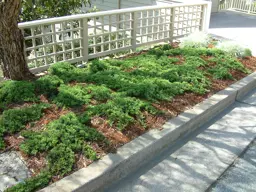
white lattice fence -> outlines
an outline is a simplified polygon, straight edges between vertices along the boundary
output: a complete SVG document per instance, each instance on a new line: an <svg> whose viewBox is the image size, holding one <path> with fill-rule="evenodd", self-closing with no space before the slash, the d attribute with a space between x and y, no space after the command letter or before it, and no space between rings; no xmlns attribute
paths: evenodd
<svg viewBox="0 0 256 192"><path fill-rule="evenodd" d="M186 3L171 4L167 6L158 6L142 7L85 14L48 19L29 22L19 24L19 26L24 32L25 39L27 60L32 71L37 72L44 70L50 65L56 62L63 61L68 61L72 63L88 61L90 59L96 58L123 51L134 50L138 47L165 41L171 41L198 30L206 31L209 26L211 3L206 1L195 2L190 4Z"/></svg>
<svg viewBox="0 0 256 192"><path fill-rule="evenodd" d="M256 14L256 1L254 0L224 0L220 3L219 10L222 10L231 9L235 10L251 14Z"/></svg>

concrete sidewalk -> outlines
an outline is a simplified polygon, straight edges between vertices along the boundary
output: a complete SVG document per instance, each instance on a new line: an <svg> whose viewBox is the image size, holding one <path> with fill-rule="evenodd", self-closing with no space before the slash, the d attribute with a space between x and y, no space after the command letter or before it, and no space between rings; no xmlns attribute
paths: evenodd
<svg viewBox="0 0 256 192"><path fill-rule="evenodd" d="M116 192L147 192L156 191L160 192L175 191L181 192L205 191L221 176L254 139L256 135L256 90L246 98L236 103L195 133L186 138L182 138L176 145L167 149L147 164L118 183L111 186L103 191Z"/></svg>
<svg viewBox="0 0 256 192"><path fill-rule="evenodd" d="M256 139L250 146L243 156L237 160L235 164L230 167L217 182L210 191L213 192L255 192L256 190Z"/></svg>
<svg viewBox="0 0 256 192"><path fill-rule="evenodd" d="M255 54L256 56L256 16L240 13L239 13L232 11L221 11L223 12L213 13L211 16L210 26L209 33L212 34L236 41L246 46L252 50L254 56Z"/></svg>
<svg viewBox="0 0 256 192"><path fill-rule="evenodd" d="M220 177L214 185L209 191L214 192L255 192L256 190L256 139L255 139L245 152L241 157L242 158L237 159L235 163ZM251 96L246 98L244 101L249 104L252 105L256 106L256 92L254 92ZM254 120L253 118L252 121Z"/></svg>

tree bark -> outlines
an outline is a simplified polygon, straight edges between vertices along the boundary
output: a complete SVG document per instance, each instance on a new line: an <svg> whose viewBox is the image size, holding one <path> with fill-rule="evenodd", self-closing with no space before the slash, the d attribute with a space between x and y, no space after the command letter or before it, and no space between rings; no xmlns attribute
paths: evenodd
<svg viewBox="0 0 256 192"><path fill-rule="evenodd" d="M0 0L0 62L4 77L8 79L17 80L26 80L30 79L35 76L30 72L26 62L24 48L24 38L22 32L18 27L18 19L21 7L21 0L3 0L5 1Z"/></svg>

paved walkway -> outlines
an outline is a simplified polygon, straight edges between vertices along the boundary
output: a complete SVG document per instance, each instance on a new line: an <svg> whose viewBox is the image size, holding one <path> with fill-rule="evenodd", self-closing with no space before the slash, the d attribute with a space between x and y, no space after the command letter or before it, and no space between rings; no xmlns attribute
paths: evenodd
<svg viewBox="0 0 256 192"><path fill-rule="evenodd" d="M253 142L249 148L242 157L238 159L236 163L229 169L227 170L223 176L219 179L217 183L210 191L213 192L255 192L256 190L256 141L254 142Z"/></svg>
<svg viewBox="0 0 256 192"><path fill-rule="evenodd" d="M256 16L249 15L230 11L224 11L226 12L213 13L211 17L210 28L209 33L224 37L230 39L234 40L249 47L253 52L253 55L256 55Z"/></svg>
<svg viewBox="0 0 256 192"><path fill-rule="evenodd" d="M160 192L176 192L202 192L208 190L211 185L218 179L237 158L254 139L256 136L256 90L243 100L238 101L232 106L199 130L193 135L178 142L176 146L173 146L167 149L154 159L121 181L105 190L111 192L151 192L155 191Z"/></svg>

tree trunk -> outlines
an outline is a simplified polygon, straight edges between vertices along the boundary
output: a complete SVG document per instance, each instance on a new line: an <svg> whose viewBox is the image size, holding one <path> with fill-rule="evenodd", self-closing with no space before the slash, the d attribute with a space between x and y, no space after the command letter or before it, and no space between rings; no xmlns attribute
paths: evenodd
<svg viewBox="0 0 256 192"><path fill-rule="evenodd" d="M0 0L0 61L3 72L4 77L8 79L17 80L26 80L30 79L34 76L29 70L26 62L24 50L24 38L22 32L18 27L18 19L21 6L21 0L8 0L2 1Z"/></svg>

